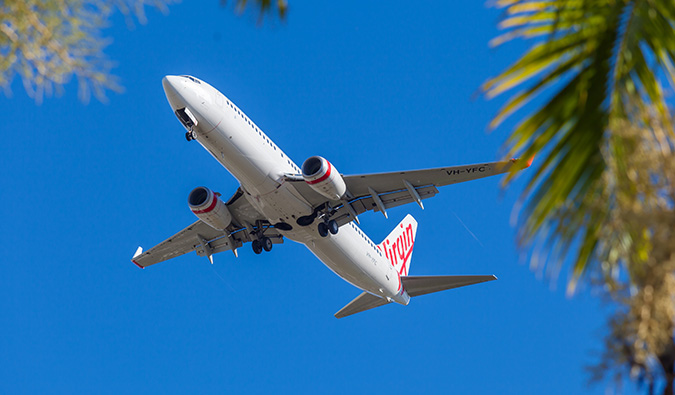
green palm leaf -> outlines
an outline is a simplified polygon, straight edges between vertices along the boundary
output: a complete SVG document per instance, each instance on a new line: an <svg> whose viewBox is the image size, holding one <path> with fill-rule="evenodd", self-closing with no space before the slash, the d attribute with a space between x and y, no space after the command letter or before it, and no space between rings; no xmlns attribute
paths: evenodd
<svg viewBox="0 0 675 395"><path fill-rule="evenodd" d="M537 96L549 96L516 126L506 142L507 156L531 157L539 153L544 153L535 163L535 170L522 195L528 201L520 215L519 241L524 247L540 239L551 253L547 256L558 265L567 259L573 264L570 291L597 258L602 244L600 224L607 214L611 201L603 201L600 180L606 165L600 149L612 144L610 124L616 120L629 118L628 102L635 97L662 114L667 115L664 80L672 87L675 80L675 2L668 0L621 1L617 0L500 0L496 5L505 8L505 18L499 26L507 31L491 43L499 45L516 38L527 39L538 37L539 41L516 62L482 87L487 97L491 98L516 88L522 89L510 98L490 123L493 129ZM516 176L514 171L505 178L506 184Z"/></svg>

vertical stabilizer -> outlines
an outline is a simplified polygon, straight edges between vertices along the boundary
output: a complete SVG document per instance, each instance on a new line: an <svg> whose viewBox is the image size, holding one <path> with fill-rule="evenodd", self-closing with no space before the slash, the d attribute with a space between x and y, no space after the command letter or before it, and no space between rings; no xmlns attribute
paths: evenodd
<svg viewBox="0 0 675 395"><path fill-rule="evenodd" d="M407 215L385 239L378 246L384 253L387 258L401 276L407 276L409 272L412 251L414 246L417 228L417 222L411 215Z"/></svg>

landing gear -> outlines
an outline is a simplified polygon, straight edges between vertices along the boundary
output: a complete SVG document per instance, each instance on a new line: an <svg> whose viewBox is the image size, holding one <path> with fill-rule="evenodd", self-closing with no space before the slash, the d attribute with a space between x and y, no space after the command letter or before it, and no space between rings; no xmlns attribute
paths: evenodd
<svg viewBox="0 0 675 395"><path fill-rule="evenodd" d="M338 233L339 229L339 227L336 220L333 219L328 221L327 226L328 229L331 234L335 235Z"/></svg>
<svg viewBox="0 0 675 395"><path fill-rule="evenodd" d="M318 230L319 234L321 237L325 237L327 236L329 231L328 228L327 224L323 222L322 222L318 224Z"/></svg>
<svg viewBox="0 0 675 395"><path fill-rule="evenodd" d="M261 241L262 248L267 252L269 252L272 250L273 244L270 238L267 237L263 237Z"/></svg>
<svg viewBox="0 0 675 395"><path fill-rule="evenodd" d="M273 246L273 243L271 239L267 237L263 237L260 239L256 239L252 241L252 248L254 253L257 254L261 254L263 250L267 252L271 251Z"/></svg>
<svg viewBox="0 0 675 395"><path fill-rule="evenodd" d="M339 230L339 226L337 222L334 220L330 220L326 222L322 222L318 224L318 231L320 236L323 237L327 237L328 233L335 235L337 234Z"/></svg>
<svg viewBox="0 0 675 395"><path fill-rule="evenodd" d="M263 249L263 245L260 240L256 240L258 239L252 241L252 248L254 253L257 254L261 254Z"/></svg>

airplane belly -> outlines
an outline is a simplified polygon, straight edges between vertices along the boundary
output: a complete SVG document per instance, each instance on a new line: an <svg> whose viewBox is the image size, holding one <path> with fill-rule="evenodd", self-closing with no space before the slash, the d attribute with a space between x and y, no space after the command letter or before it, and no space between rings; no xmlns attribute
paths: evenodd
<svg viewBox="0 0 675 395"><path fill-rule="evenodd" d="M377 295L386 296L392 295L392 283L390 286L386 280L386 268L383 263L370 258L366 255L368 251L363 248L366 244L362 243L360 237L351 226L347 225L342 227L337 235L331 235L326 238L316 238L309 242L305 243L309 250L331 270L346 281L359 288Z"/></svg>
<svg viewBox="0 0 675 395"><path fill-rule="evenodd" d="M254 204L258 207L261 213L266 216L272 224L283 222L295 228L301 228L295 221L301 216L309 215L313 212L313 208L295 189L292 185L286 182L283 182L271 192L260 196Z"/></svg>
<svg viewBox="0 0 675 395"><path fill-rule="evenodd" d="M212 130L200 131L197 135L197 141L243 185L248 190L257 194L270 192L274 190L279 184L268 176L271 171L275 166L261 154L254 144L246 140L246 136L241 136L234 132L232 122L224 119Z"/></svg>

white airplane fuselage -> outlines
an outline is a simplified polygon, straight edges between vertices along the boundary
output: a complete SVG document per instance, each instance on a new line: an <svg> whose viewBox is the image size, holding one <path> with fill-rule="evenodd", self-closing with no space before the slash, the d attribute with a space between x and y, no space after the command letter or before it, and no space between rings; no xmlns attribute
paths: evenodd
<svg viewBox="0 0 675 395"><path fill-rule="evenodd" d="M295 219L313 213L313 208L290 183L284 181L284 175L301 173L300 168L240 110L227 97L205 82L186 76L168 76L163 79L163 86L170 104L174 111L186 107L198 122L192 133L197 141L240 182L245 197L253 207L273 224L283 222L291 224L293 229L287 230L277 229L284 237L303 244L330 269L343 279L362 290L400 304L407 305L410 298L403 287L398 272L370 238L352 222L342 226L337 234L320 237L317 228L317 221L307 226L296 225Z"/></svg>

